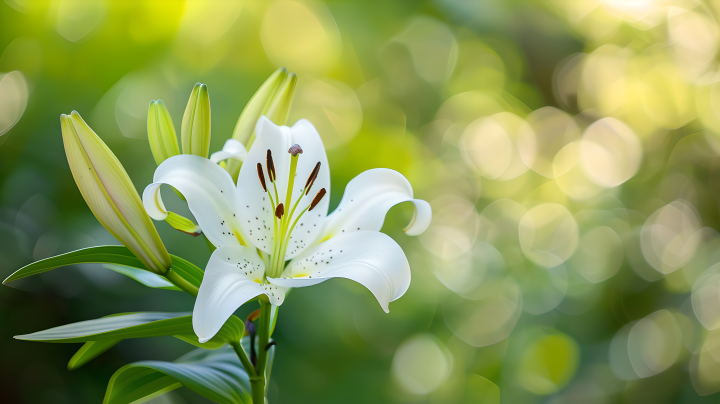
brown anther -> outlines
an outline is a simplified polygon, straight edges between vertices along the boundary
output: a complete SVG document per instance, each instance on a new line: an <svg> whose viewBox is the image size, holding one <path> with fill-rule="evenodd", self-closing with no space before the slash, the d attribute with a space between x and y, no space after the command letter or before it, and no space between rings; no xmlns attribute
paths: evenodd
<svg viewBox="0 0 720 404"><path fill-rule="evenodd" d="M267 189L263 172L261 163L257 163L257 167L259 179L261 184L264 191L265 192L267 192Z"/></svg>
<svg viewBox="0 0 720 404"><path fill-rule="evenodd" d="M288 151L293 157L297 157L298 154L302 154L303 152L302 148L297 144L294 144Z"/></svg>
<svg viewBox="0 0 720 404"><path fill-rule="evenodd" d="M277 207L275 211L275 216L279 219L281 219L284 213L284 207L283 203L280 203Z"/></svg>
<svg viewBox="0 0 720 404"><path fill-rule="evenodd" d="M326 193L326 192L325 188L322 188L316 195L313 200L308 210L312 211L323 198Z"/></svg>
<svg viewBox="0 0 720 404"><path fill-rule="evenodd" d="M321 163L319 162L318 162L309 176L306 182L305 186L306 192L305 190L305 195L307 195L308 194L318 175Z"/></svg>
<svg viewBox="0 0 720 404"><path fill-rule="evenodd" d="M268 149L267 152L266 159L268 174L270 181L270 182L274 182L276 178L275 168L273 163L272 154L270 149Z"/></svg>

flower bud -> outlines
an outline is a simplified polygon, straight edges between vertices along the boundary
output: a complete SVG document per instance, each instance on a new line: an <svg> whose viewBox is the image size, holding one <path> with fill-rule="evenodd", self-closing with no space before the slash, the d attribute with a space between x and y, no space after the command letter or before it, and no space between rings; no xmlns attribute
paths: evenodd
<svg viewBox="0 0 720 404"><path fill-rule="evenodd" d="M77 112L73 111L70 115L61 115L62 136L68 162L75 181L84 199L99 222L116 238L135 254L149 270L163 275L171 265L171 259L142 203L136 190L125 170L114 154L83 120Z"/></svg>
<svg viewBox="0 0 720 404"><path fill-rule="evenodd" d="M238 140L247 146L249 140L253 134L256 125L258 120L270 106L272 104L273 96L286 80L288 75L286 69L283 67L276 70L261 86L246 105L241 113L233 132L232 138Z"/></svg>
<svg viewBox="0 0 720 404"><path fill-rule="evenodd" d="M147 125L148 131L148 138L153 156L158 166L165 160L176 155L180 155L176 132L170 116L166 108L161 100L153 101L150 102L148 113L148 121Z"/></svg>
<svg viewBox="0 0 720 404"><path fill-rule="evenodd" d="M277 125L284 125L286 121L293 97L297 82L297 77L294 73L290 73L282 85L274 95L272 102L263 114L266 116Z"/></svg>
<svg viewBox="0 0 720 404"><path fill-rule="evenodd" d="M206 84L197 83L193 89L182 120L181 135L182 150L183 154L191 154L207 158L209 150L211 131L211 116L209 96Z"/></svg>
<svg viewBox="0 0 720 404"><path fill-rule="evenodd" d="M233 137L243 143L248 151L255 138L254 129L261 116L265 115L278 125L285 124L297 81L297 76L293 73L288 74L285 68L280 68L271 75L257 91L246 105L242 112L234 130ZM228 161L226 169L231 175L236 181L241 163L236 161Z"/></svg>

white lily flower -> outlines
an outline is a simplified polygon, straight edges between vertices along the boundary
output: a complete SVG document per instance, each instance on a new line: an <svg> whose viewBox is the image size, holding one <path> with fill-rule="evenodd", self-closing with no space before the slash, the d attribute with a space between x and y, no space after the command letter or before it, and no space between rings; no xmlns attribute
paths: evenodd
<svg viewBox="0 0 720 404"><path fill-rule="evenodd" d="M431 221L431 206L424 200L413 199L412 187L404 176L391 169L373 169L359 175L349 183L339 207L327 216L329 198L324 197L330 188L330 175L324 146L316 129L306 120L300 120L293 127L277 126L264 116L258 121L255 131L257 137L247 155L240 171L236 188L229 173L210 160L198 156L182 155L169 158L160 165L154 175L154 182L145 189L143 200L147 212L156 220L162 220L168 215L159 194L160 184L169 184L183 194L205 235L217 247L208 263L193 313L193 327L201 342L211 339L236 309L244 303L264 293L273 305L282 305L287 288L309 286L337 277L354 280L370 290L387 313L389 302L399 298L408 290L411 276L408 261L399 245L390 237L379 232L389 209L396 204L409 201L415 205L415 214L405 232L410 235L421 234Z"/></svg>

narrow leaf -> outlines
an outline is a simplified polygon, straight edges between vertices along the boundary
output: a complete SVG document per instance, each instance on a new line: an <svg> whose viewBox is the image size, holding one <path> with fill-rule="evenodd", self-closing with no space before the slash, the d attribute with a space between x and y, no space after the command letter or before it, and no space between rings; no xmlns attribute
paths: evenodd
<svg viewBox="0 0 720 404"><path fill-rule="evenodd" d="M146 269L142 263L130 250L123 246L97 246L70 252L40 260L25 266L15 272L3 281L4 284L30 276L42 273L60 267L71 265L89 263L96 263L113 264L142 269Z"/></svg>
<svg viewBox="0 0 720 404"><path fill-rule="evenodd" d="M113 264L146 271L150 274L155 275L148 271L141 261L137 259L129 249L123 246L95 246L62 254L37 261L19 269L4 280L3 284L49 271L53 269L70 265L91 263L108 264ZM172 283L191 294L196 295L203 278L203 270L185 259L171 254L172 266L166 275L168 279L172 278ZM140 282L144 282L132 276L129 272L125 273L112 269L134 278Z"/></svg>
<svg viewBox="0 0 720 404"><path fill-rule="evenodd" d="M209 349L215 349L227 342L240 340L244 332L244 323L235 316L231 316L214 338L206 343L200 344L193 331L190 313L173 313L145 312L115 315L92 320L69 324L30 334L15 336L16 339L34 341L56 343L67 343L97 341L103 341L164 336L173 336L197 346Z"/></svg>
<svg viewBox="0 0 720 404"><path fill-rule="evenodd" d="M163 277L145 270L125 266L110 264L105 264L104 267L120 274L127 276L144 285L153 288L169 290L181 290L176 286L175 286Z"/></svg>
<svg viewBox="0 0 720 404"><path fill-rule="evenodd" d="M110 379L103 404L114 404L141 403L184 385L206 398L222 404L251 403L249 378L233 350L229 346L213 351L201 349L195 350L173 362L151 361L142 361L127 365L119 369Z"/></svg>
<svg viewBox="0 0 720 404"><path fill-rule="evenodd" d="M137 338L179 334L188 333L188 325L192 331L189 313L169 313L147 312L107 317L74 323L56 327L26 335L15 336L15 339L59 343L66 343Z"/></svg>
<svg viewBox="0 0 720 404"><path fill-rule="evenodd" d="M68 364L68 370L73 370L79 368L108 350L119 343L122 340L105 340L103 341L91 341L87 342L73 355Z"/></svg>

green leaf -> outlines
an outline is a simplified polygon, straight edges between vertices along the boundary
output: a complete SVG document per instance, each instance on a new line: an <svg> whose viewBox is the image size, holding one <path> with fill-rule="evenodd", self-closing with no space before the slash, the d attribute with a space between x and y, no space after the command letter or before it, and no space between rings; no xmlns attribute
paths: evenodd
<svg viewBox="0 0 720 404"><path fill-rule="evenodd" d="M201 349L195 350L173 362L153 361L143 361L130 364L119 369L112 377L108 385L103 404L114 404L141 403L182 386L187 387L206 398L222 404L251 403L249 378L233 350L229 346L213 351Z"/></svg>
<svg viewBox="0 0 720 404"><path fill-rule="evenodd" d="M4 284L64 266L89 263L112 264L148 271L140 260L136 258L130 250L123 246L96 246L70 252L34 262L18 270L3 281ZM185 259L171 254L172 265L166 276L177 287L190 293L196 295L203 278L203 270Z"/></svg>
<svg viewBox="0 0 720 404"><path fill-rule="evenodd" d="M67 366L69 370L77 369L108 350L120 342L122 340L104 340L102 341L90 341L85 343L73 356L70 360Z"/></svg>
<svg viewBox="0 0 720 404"><path fill-rule="evenodd" d="M172 264L170 271L171 272L179 276L193 286L199 289L203 278L204 272L201 268L181 257L171 254Z"/></svg>
<svg viewBox="0 0 720 404"><path fill-rule="evenodd" d="M171 335L192 332L191 317L190 313L173 313L145 312L106 317L64 325L26 335L15 336L15 339L46 342L66 343L137 338Z"/></svg>
<svg viewBox="0 0 720 404"><path fill-rule="evenodd" d="M174 337L200 348L209 349L218 349L230 341L236 341L241 338L244 332L244 325L241 320L233 315L213 339L204 343L200 343L196 335L192 332L191 327L182 327L183 332L179 334L173 334ZM79 368L106 351L121 341L123 339L100 339L86 342L76 353L71 359L68 364L68 369L73 370ZM105 317L126 316L133 314L148 314L146 313L122 313ZM35 341L54 342L68 342L66 341L48 341L44 339L31 339ZM191 322L191 318L189 319L183 317L184 321ZM50 330L29 335L38 335ZM102 334L97 338L104 338ZM93 338L91 335L86 338ZM135 331L139 328L135 326ZM16 338L25 337L26 336L20 336ZM115 325L120 323L113 322ZM156 321L155 326L159 325Z"/></svg>
<svg viewBox="0 0 720 404"><path fill-rule="evenodd" d="M148 287L169 290L181 290L163 277L148 271L130 267L112 264L105 264L102 266L113 271L131 278L140 283Z"/></svg>
<svg viewBox="0 0 720 404"><path fill-rule="evenodd" d="M56 343L68 343L116 340L164 336L175 336L180 339L197 346L208 349L217 349L227 342L240 340L244 332L244 325L242 320L232 315L214 338L200 345L193 331L192 324L192 316L188 313L169 313L145 312L116 315L65 325L25 335L14 336L16 339L34 341Z"/></svg>
<svg viewBox="0 0 720 404"><path fill-rule="evenodd" d="M123 246L97 246L74 251L37 261L26 266L18 270L3 281L4 284L30 276L46 272L56 268L71 265L87 263L96 263L113 264L142 269L146 269L142 263L130 250Z"/></svg>

